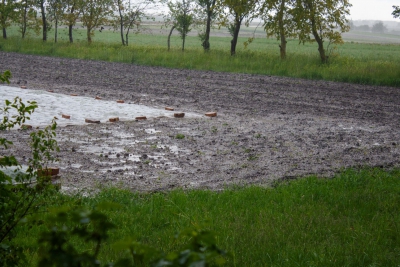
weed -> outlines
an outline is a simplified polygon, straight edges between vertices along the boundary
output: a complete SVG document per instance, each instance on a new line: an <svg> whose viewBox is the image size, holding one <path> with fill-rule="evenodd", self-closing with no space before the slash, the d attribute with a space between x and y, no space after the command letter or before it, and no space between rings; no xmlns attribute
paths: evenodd
<svg viewBox="0 0 400 267"><path fill-rule="evenodd" d="M249 161L253 161L258 159L259 157L256 155L250 155L247 160Z"/></svg>
<svg viewBox="0 0 400 267"><path fill-rule="evenodd" d="M174 137L177 139L184 139L185 137L186 136L182 134L178 134Z"/></svg>

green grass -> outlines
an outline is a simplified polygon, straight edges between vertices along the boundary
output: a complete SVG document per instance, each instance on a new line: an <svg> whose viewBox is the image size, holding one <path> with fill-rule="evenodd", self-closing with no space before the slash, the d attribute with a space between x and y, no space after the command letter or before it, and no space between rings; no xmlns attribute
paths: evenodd
<svg viewBox="0 0 400 267"><path fill-rule="evenodd" d="M118 189L106 189L91 199L56 195L46 200L49 206L63 205L72 206L78 203L89 208L101 202L112 201L121 204L122 208L108 213L109 219L119 227L112 232L111 239L103 248L102 259L114 261L120 254L116 252L111 244L118 240L131 237L166 252L173 250L178 246L172 239L175 233L193 225L199 225L204 228L211 229L217 234L217 244L232 254L227 266L398 266L400 255L400 170L385 171L378 169L364 169L362 170L347 170L332 179L324 179L312 177L276 184L275 188L264 188L255 186L240 188L229 188L220 192L201 190L185 191L179 190L162 193L144 194L134 193ZM26 247L25 251L29 254L33 264L37 250L36 239L38 234L45 226L24 225L19 228L15 242ZM91 249L83 244L79 244L80 249Z"/></svg>
<svg viewBox="0 0 400 267"><path fill-rule="evenodd" d="M59 40L57 44L52 42L52 32L49 33L49 41L44 43L37 37L33 35L23 40L19 37L15 27L8 31L10 38L6 40L0 38L0 50L13 52L71 58L76 58L128 63L143 65L228 72L284 76L310 79L335 81L374 85L400 86L400 44L380 44L346 43L338 47L330 54L330 63L321 66L316 44L299 45L297 40L289 40L287 49L288 53L285 61L280 60L278 44L276 40L264 38L256 38L246 50L243 45L247 38L239 38L237 54L234 58L229 55L230 37L211 37L211 52L204 53L196 36L188 36L186 44L186 49L184 53L180 49L181 41L178 36L173 36L171 43L172 50L168 52L166 48L166 36L160 33L154 34L142 34L130 35L130 47L122 47L117 32L106 30L101 33L96 32L91 45L86 44L84 30L74 30L75 43L70 45L67 41L67 33L65 28L60 29Z"/></svg>

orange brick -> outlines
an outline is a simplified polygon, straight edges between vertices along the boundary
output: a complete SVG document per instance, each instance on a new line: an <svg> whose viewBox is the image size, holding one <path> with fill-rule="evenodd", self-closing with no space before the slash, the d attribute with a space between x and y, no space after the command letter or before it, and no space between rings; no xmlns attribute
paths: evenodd
<svg viewBox="0 0 400 267"><path fill-rule="evenodd" d="M148 118L145 116L140 116L135 118L137 120L145 120Z"/></svg>
<svg viewBox="0 0 400 267"><path fill-rule="evenodd" d="M215 112L209 112L204 114L206 115L204 116L212 117L216 117L217 115L217 113Z"/></svg>
<svg viewBox="0 0 400 267"><path fill-rule="evenodd" d="M71 116L70 115L62 114L62 118L66 119L70 119Z"/></svg>
<svg viewBox="0 0 400 267"><path fill-rule="evenodd" d="M174 111L174 108L170 107L165 107L165 110L170 111Z"/></svg>
<svg viewBox="0 0 400 267"><path fill-rule="evenodd" d="M86 119L85 118L85 122L88 123L100 123L100 120Z"/></svg>
<svg viewBox="0 0 400 267"><path fill-rule="evenodd" d="M124 103L124 100L117 100L117 103Z"/></svg>
<svg viewBox="0 0 400 267"><path fill-rule="evenodd" d="M109 121L112 122L118 122L119 121L119 117L115 117L113 118L109 118Z"/></svg>
<svg viewBox="0 0 400 267"><path fill-rule="evenodd" d="M174 117L177 118L183 118L185 115L185 113L174 113Z"/></svg>

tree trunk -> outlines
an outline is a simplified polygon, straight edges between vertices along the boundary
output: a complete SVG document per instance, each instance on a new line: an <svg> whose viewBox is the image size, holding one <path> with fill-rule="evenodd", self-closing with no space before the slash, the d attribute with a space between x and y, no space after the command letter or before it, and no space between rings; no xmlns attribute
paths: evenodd
<svg viewBox="0 0 400 267"><path fill-rule="evenodd" d="M57 37L58 33L58 21L59 20L55 19L55 43L57 43L57 39L58 35Z"/></svg>
<svg viewBox="0 0 400 267"><path fill-rule="evenodd" d="M24 39L26 33L27 23L26 24L27 17L26 19L27 14L26 13L26 9L24 12L22 24L21 29L22 39Z"/></svg>
<svg viewBox="0 0 400 267"><path fill-rule="evenodd" d="M44 7L45 1L43 0L41 2L40 0L40 5L42 17L43 31L43 41L47 41L47 24L45 10L45 5Z"/></svg>
<svg viewBox="0 0 400 267"><path fill-rule="evenodd" d="M185 41L186 37L185 34L182 38L182 51L184 51L185 45Z"/></svg>
<svg viewBox="0 0 400 267"><path fill-rule="evenodd" d="M69 27L69 39L70 43L73 43L73 34L72 36L73 25L71 25L67 26Z"/></svg>
<svg viewBox="0 0 400 267"><path fill-rule="evenodd" d="M211 26L211 18L213 11L212 11L210 6L207 6L208 11L207 14L207 21L206 25L205 38L202 44L203 47L205 51L209 51L210 49L210 45L209 41Z"/></svg>
<svg viewBox="0 0 400 267"><path fill-rule="evenodd" d="M236 47L238 39L238 35L240 30L241 23L241 19L234 19L236 20L235 25L235 31L234 29L233 39L231 41L231 56L235 55L236 53Z"/></svg>
<svg viewBox="0 0 400 267"><path fill-rule="evenodd" d="M130 26L128 26L126 33L125 45L128 46L129 43L128 38L130 30Z"/></svg>
<svg viewBox="0 0 400 267"><path fill-rule="evenodd" d="M120 17L120 32L122 44L124 46L128 44L126 42L125 44L124 36L124 32L123 17L121 12L120 1L118 1L118 9ZM127 36L126 37L127 39Z"/></svg>
<svg viewBox="0 0 400 267"><path fill-rule="evenodd" d="M4 26L2 29L3 35L3 39L7 39L7 36L6 29Z"/></svg>
<svg viewBox="0 0 400 267"><path fill-rule="evenodd" d="M170 38L174 29L175 29L176 25L173 25L168 36L168 42L167 40L168 47L168 51L170 51Z"/></svg>
<svg viewBox="0 0 400 267"><path fill-rule="evenodd" d="M90 27L87 27L87 40L90 45L92 41L91 36L91 32Z"/></svg>
<svg viewBox="0 0 400 267"><path fill-rule="evenodd" d="M69 26L68 24L69 32L68 30L69 39L70 43L73 43L73 36L72 32L73 28L73 22L69 21ZM72 6L71 9L70 14L73 14L75 10L75 6Z"/></svg>
<svg viewBox="0 0 400 267"><path fill-rule="evenodd" d="M312 33L318 45L318 49L320 56L321 61L322 63L326 63L327 62L327 58L325 52L325 50L323 46L323 39L320 37L316 28L315 21L314 19L311 20L312 26Z"/></svg>
<svg viewBox="0 0 400 267"><path fill-rule="evenodd" d="M279 45L280 49L280 55L281 59L286 59L286 47L287 41L286 41L284 25L283 20L285 4L285 0L282 0L281 3L279 13L279 18L278 23L280 34L280 38L281 44Z"/></svg>

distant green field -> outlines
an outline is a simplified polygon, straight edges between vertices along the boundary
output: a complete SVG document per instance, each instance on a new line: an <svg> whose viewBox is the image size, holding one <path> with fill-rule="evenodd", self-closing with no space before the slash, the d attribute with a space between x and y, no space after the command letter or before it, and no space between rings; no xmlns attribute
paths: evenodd
<svg viewBox="0 0 400 267"><path fill-rule="evenodd" d="M41 41L41 35L37 36L31 33L25 40L20 39L17 27L13 27L8 30L9 40L0 39L0 50L42 55L131 63L142 65L192 69L272 75L311 79L317 79L375 85L385 85L399 87L400 83L400 36L387 34L377 35L370 35L362 33L349 33L346 38L355 39L363 36L363 42L346 42L342 45L326 45L326 50L330 57L329 64L321 65L316 43L301 44L296 40L289 40L287 47L287 59L282 61L279 56L278 40L256 37L246 49L243 44L249 37L239 37L236 57L230 57L230 39L225 30L214 30L211 39L211 52L205 54L202 49L200 40L194 33L186 38L185 53L181 53L181 38L175 33L171 39L171 51L167 53L167 29L162 29L153 25L149 30L142 33L129 35L129 47L122 47L119 32L111 29L106 29L100 32L96 29L91 46L87 44L85 30L80 27L74 30L74 44L69 44L66 26L59 28L58 43L54 44L54 30L49 31L48 40L45 44ZM399 42L391 44L367 43L375 39L380 40L391 38ZM243 27L243 34L250 33L255 29ZM257 28L257 36L261 36L262 31Z"/></svg>

